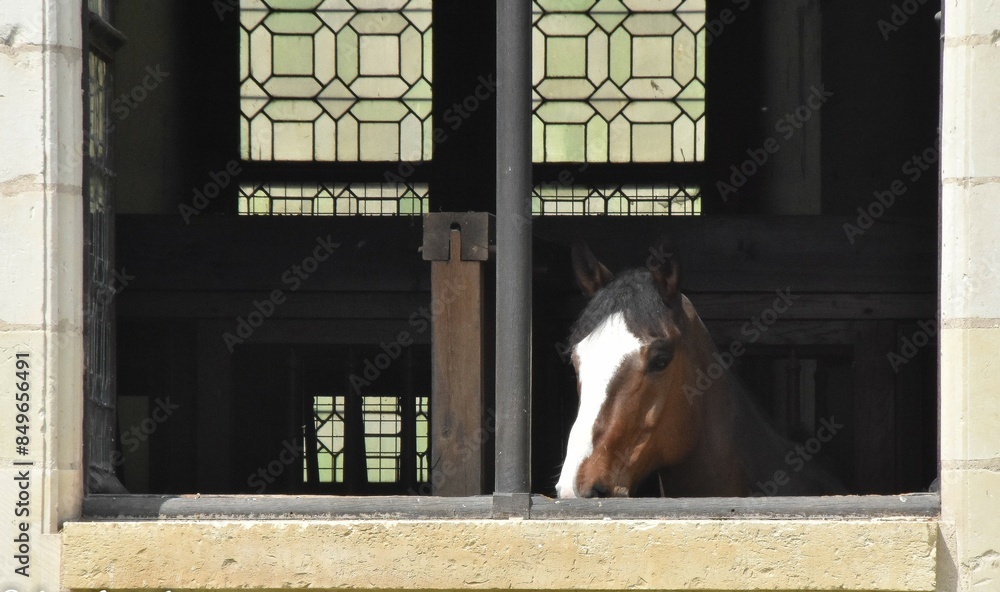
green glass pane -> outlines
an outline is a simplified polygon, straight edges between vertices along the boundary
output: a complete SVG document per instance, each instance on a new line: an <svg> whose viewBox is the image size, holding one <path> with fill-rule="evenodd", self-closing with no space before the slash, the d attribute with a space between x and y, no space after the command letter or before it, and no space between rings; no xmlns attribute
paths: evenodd
<svg viewBox="0 0 1000 592"><path fill-rule="evenodd" d="M319 116L322 110L314 101L298 100L276 100L270 102L264 110L271 119L277 121L313 121Z"/></svg>
<svg viewBox="0 0 1000 592"><path fill-rule="evenodd" d="M548 125L546 130L545 151L546 160L550 162L582 162L585 157L585 127L581 125L558 124L560 125Z"/></svg>
<svg viewBox="0 0 1000 592"><path fill-rule="evenodd" d="M379 76L362 76L357 79L351 84L350 88L356 95L361 97L384 98L399 98L403 96L409 88L405 81L395 77ZM397 105L400 103L394 101Z"/></svg>
<svg viewBox="0 0 1000 592"><path fill-rule="evenodd" d="M244 29L250 30L259 25L269 13L267 6L260 0L240 0L239 15L240 22Z"/></svg>
<svg viewBox="0 0 1000 592"><path fill-rule="evenodd" d="M622 23L628 15L628 9L622 4L620 0L600 0L590 12L591 16L597 25L607 33L611 32Z"/></svg>
<svg viewBox="0 0 1000 592"><path fill-rule="evenodd" d="M623 26L630 34L639 36L646 35L652 36L661 35L659 36L672 34L679 29L682 25L681 21L674 15L667 13L638 13L630 16L624 21Z"/></svg>
<svg viewBox="0 0 1000 592"><path fill-rule="evenodd" d="M272 9L277 10L312 10L319 6L323 0L265 0L265 4Z"/></svg>
<svg viewBox="0 0 1000 592"><path fill-rule="evenodd" d="M546 54L546 75L557 77L586 77L586 39L582 37L551 37L547 39L545 48Z"/></svg>
<svg viewBox="0 0 1000 592"><path fill-rule="evenodd" d="M398 161L400 157L399 134L399 125L392 123L361 123L359 133L359 149L361 161Z"/></svg>
<svg viewBox="0 0 1000 592"><path fill-rule="evenodd" d="M401 35L398 42L398 48L400 63L399 69L401 78L409 85L415 84L420 80L422 73L423 54L421 46L423 38L419 31L412 27L408 27Z"/></svg>
<svg viewBox="0 0 1000 592"><path fill-rule="evenodd" d="M408 111L405 105L398 101L392 100L367 100L363 101L358 101L352 110L352 114L360 121L367 122L396 122L401 121Z"/></svg>
<svg viewBox="0 0 1000 592"><path fill-rule="evenodd" d="M631 122L652 123L671 122L679 116L681 112L680 108L672 101L634 101L625 108L623 113Z"/></svg>
<svg viewBox="0 0 1000 592"><path fill-rule="evenodd" d="M674 54L674 67L673 76L680 85L685 86L696 77L696 62L698 55L696 44L695 36L689 29L682 29L673 36Z"/></svg>
<svg viewBox="0 0 1000 592"><path fill-rule="evenodd" d="M544 11L555 12L563 11L576 12L580 12L587 11L595 4L595 0L538 0L537 3Z"/></svg>
<svg viewBox="0 0 1000 592"><path fill-rule="evenodd" d="M678 83L674 80L670 78L633 78L623 85L622 89L629 98L639 100L660 100L667 102L674 98L681 89Z"/></svg>
<svg viewBox="0 0 1000 592"><path fill-rule="evenodd" d="M361 35L359 39L360 62L359 71L362 76L395 76L400 73L399 60L399 39L393 35Z"/></svg>
<svg viewBox="0 0 1000 592"><path fill-rule="evenodd" d="M606 203L606 210L608 214L619 214L628 213L628 200L625 198L620 196L616 196L608 199Z"/></svg>
<svg viewBox="0 0 1000 592"><path fill-rule="evenodd" d="M565 100L569 99L584 100L591 96L595 89L594 85L587 80L582 78L572 78L568 79L547 79L537 86L537 91L544 99L553 100Z"/></svg>
<svg viewBox="0 0 1000 592"><path fill-rule="evenodd" d="M611 35L609 53L610 51L610 77L616 84L621 85L627 83L631 75L631 38L627 31L623 29L618 29Z"/></svg>
<svg viewBox="0 0 1000 592"><path fill-rule="evenodd" d="M273 73L281 75L312 75L314 59L313 52L313 37L303 35L278 35L273 37L273 52L274 56Z"/></svg>
<svg viewBox="0 0 1000 592"><path fill-rule="evenodd" d="M313 36L314 51L315 57L314 72L313 74L321 84L327 84L334 79L336 72L336 35L328 28L324 27Z"/></svg>
<svg viewBox="0 0 1000 592"><path fill-rule="evenodd" d="M671 37L634 37L632 46L633 76L644 77L669 77L672 73L672 56L673 43Z"/></svg>
<svg viewBox="0 0 1000 592"><path fill-rule="evenodd" d="M322 23L320 19L314 14L309 12L274 12L264 20L264 24L270 32L277 35L282 34L313 34L321 27Z"/></svg>
<svg viewBox="0 0 1000 592"><path fill-rule="evenodd" d="M537 28L545 34L549 36L578 36L582 37L587 35L596 27L595 23L591 17L585 14L563 14L551 14L544 17L537 22Z"/></svg>
<svg viewBox="0 0 1000 592"><path fill-rule="evenodd" d="M269 96L273 97L277 100L288 98L313 98L320 92L321 86L316 80L310 77L298 76L273 76L263 86Z"/></svg>
<svg viewBox="0 0 1000 592"><path fill-rule="evenodd" d="M672 132L670 124L633 124L632 152L633 160L637 162L666 162L672 159Z"/></svg>
<svg viewBox="0 0 1000 592"><path fill-rule="evenodd" d="M358 37L355 31L349 28L346 28L337 34L337 48L336 53L338 78L348 85L358 76L359 63Z"/></svg>
<svg viewBox="0 0 1000 592"><path fill-rule="evenodd" d="M586 130L587 138L587 143L586 162L606 162L608 159L608 145L607 141L608 133L608 124L602 117L594 117L588 122Z"/></svg>
<svg viewBox="0 0 1000 592"><path fill-rule="evenodd" d="M380 34L397 35L403 31L408 25L408 21L399 13L389 12L367 12L361 11L351 20L350 26L359 33L365 35L373 35Z"/></svg>
<svg viewBox="0 0 1000 592"><path fill-rule="evenodd" d="M675 10L682 4L690 4L682 0L622 0L630 10L636 11L657 12L666 12ZM701 11L704 12L704 6L702 3Z"/></svg>
<svg viewBox="0 0 1000 592"><path fill-rule="evenodd" d="M673 160L676 162L691 162L695 160L696 130L695 122L691 118L684 116L680 116L673 124L672 132L673 134Z"/></svg>
<svg viewBox="0 0 1000 592"><path fill-rule="evenodd" d="M704 28L706 20L703 3L701 8L695 8L695 2L688 1L685 5L685 10L678 11L678 16L687 28L693 31L698 31Z"/></svg>
<svg viewBox="0 0 1000 592"><path fill-rule="evenodd" d="M407 0L352 0L352 4L356 7L362 10L400 10L403 6L407 4Z"/></svg>
<svg viewBox="0 0 1000 592"><path fill-rule="evenodd" d="M536 114L541 120L547 124L562 123L584 123L590 120L594 114L593 108L588 103L573 101L551 101L545 103L536 110Z"/></svg>
<svg viewBox="0 0 1000 592"><path fill-rule="evenodd" d="M628 121L623 116L619 116L610 122L608 138L609 138L609 160L612 162L631 162L631 127Z"/></svg>
<svg viewBox="0 0 1000 592"><path fill-rule="evenodd" d="M608 57L609 39L603 30L595 30L587 37L587 78L596 86L598 86L606 81L608 76Z"/></svg>
<svg viewBox="0 0 1000 592"><path fill-rule="evenodd" d="M432 21L432 0L410 0L403 14L407 19L411 23L421 32L426 31L430 28Z"/></svg>
<svg viewBox="0 0 1000 592"><path fill-rule="evenodd" d="M420 198L402 198L399 203L399 212L402 214L422 214L422 204Z"/></svg>

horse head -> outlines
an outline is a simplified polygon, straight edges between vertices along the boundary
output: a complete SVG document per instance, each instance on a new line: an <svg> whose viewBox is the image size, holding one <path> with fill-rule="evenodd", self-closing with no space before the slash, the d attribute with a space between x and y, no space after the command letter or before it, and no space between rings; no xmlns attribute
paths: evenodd
<svg viewBox="0 0 1000 592"><path fill-rule="evenodd" d="M689 301L679 291L679 267L674 256L661 250L647 260L646 268L630 270L614 276L581 242L573 246L573 264L579 285L590 301L572 329L569 343L576 372L580 407L569 437L566 456L556 488L559 498L628 496L640 482L657 469L685 461L698 445L703 426L702 399L685 396L684 385L690 383L708 336Z"/></svg>

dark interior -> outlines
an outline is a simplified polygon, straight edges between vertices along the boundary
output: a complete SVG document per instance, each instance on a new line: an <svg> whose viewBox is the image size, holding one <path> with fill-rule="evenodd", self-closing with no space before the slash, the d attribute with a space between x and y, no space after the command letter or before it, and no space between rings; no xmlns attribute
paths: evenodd
<svg viewBox="0 0 1000 592"><path fill-rule="evenodd" d="M606 165L575 173L578 183L688 181L702 186L701 217L551 217L535 218L532 491L551 496L576 408L575 377L559 346L584 302L573 283L568 244L581 236L612 270L641 266L652 241L666 233L675 243L683 266L682 286L721 347L742 339L748 352L736 361L735 372L783 434L807 440L822 419L834 418L846 427L816 454L856 494L923 492L937 475L937 338L908 355L906 348L937 312L939 36L935 2L925 3L906 25L885 39L876 22L889 16L886 7L861 0L815 1L795 16L778 18L780 1L708 0L708 21L721 23L708 48L707 162L692 166ZM128 40L113 58L116 95L133 88L151 66L170 74L115 126L115 267L133 278L115 295L119 478L131 493L259 493L251 477L280 458L286 441L302 441L313 396L340 393L398 397L402 410L431 393L430 334L412 315L431 303L431 264L421 258L422 228L419 217L239 217L236 208L236 185L268 178L382 181L388 165L303 162L270 167L239 160L239 23L236 11L219 11L220 2L115 2L113 24ZM410 179L430 183L430 211L495 211L495 104L489 99L435 149L434 161L415 169ZM495 19L493 4L434 0L434 120L494 71ZM418 477L411 444L403 445L399 481L373 484L365 478L361 414L348 402L342 483L309 483L302 464L313 451L306 446L273 474L265 493L408 494L431 491ZM742 328L782 289L801 296L796 305L752 342ZM816 84L831 93L815 117L785 139L776 122L806 100ZM405 330L413 335L399 359L355 391L351 379ZM770 137L782 147L733 193L720 185ZM177 210L234 162L240 169L203 210L186 220ZM309 256L323 239L338 245L294 290L284 273ZM895 181L904 191L859 235L848 230ZM265 319L240 344L229 338L255 310ZM535 166L536 183L556 179L564 166ZM142 423L167 399L175 407L164 421ZM266 316L264 302L276 288L286 297ZM404 411L403 441L412 442L412 414ZM479 451L492 470L492 440ZM903 352L904 362L893 363L892 352ZM493 267L486 263L488 294Z"/></svg>

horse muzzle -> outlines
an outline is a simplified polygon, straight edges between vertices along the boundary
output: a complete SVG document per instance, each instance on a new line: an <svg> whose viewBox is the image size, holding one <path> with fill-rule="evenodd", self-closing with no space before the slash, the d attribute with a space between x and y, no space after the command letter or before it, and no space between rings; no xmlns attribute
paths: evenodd
<svg viewBox="0 0 1000 592"><path fill-rule="evenodd" d="M588 486L584 486L579 489L579 497L584 498L598 498L621 497L629 497L629 489L621 485L608 485L600 481L594 481Z"/></svg>

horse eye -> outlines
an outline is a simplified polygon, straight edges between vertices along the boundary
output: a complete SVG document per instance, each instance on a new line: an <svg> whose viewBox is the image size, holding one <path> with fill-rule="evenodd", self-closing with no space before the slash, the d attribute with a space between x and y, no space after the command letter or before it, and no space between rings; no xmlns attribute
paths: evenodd
<svg viewBox="0 0 1000 592"><path fill-rule="evenodd" d="M648 366L648 372L658 372L664 370L669 364L671 360L671 356L664 352L656 353L649 361Z"/></svg>

